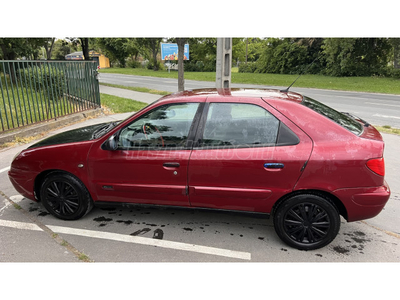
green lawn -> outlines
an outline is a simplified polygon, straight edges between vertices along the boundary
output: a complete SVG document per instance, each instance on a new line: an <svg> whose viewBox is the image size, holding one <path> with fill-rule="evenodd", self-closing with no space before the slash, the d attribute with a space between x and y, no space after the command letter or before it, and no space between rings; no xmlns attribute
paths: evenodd
<svg viewBox="0 0 400 300"><path fill-rule="evenodd" d="M3 89L2 93L0 93L0 132L39 122L68 114L75 113L78 109L77 104L72 101L61 98L57 100L48 100L43 93L30 93L30 90L18 88L19 89ZM14 94L14 98L12 93L12 91Z"/></svg>
<svg viewBox="0 0 400 300"><path fill-rule="evenodd" d="M145 103L125 98L123 98L106 94L100 94L101 104L105 107L112 111L110 112L117 113L134 112L138 111L149 104Z"/></svg>
<svg viewBox="0 0 400 300"><path fill-rule="evenodd" d="M303 75L296 82L294 87L303 87L336 90L340 90L366 92L393 94L400 94L400 79L375 77L334 77L318 75ZM287 87L296 79L298 75L268 74L260 74L232 72L232 83L253 84L271 86L280 86ZM178 78L178 72L174 71L168 72L167 70L159 71L155 71L139 68L110 68L108 69L102 69L100 73L115 73L131 75L147 76L169 78ZM185 72L185 79L191 80L208 81L215 81L215 72Z"/></svg>

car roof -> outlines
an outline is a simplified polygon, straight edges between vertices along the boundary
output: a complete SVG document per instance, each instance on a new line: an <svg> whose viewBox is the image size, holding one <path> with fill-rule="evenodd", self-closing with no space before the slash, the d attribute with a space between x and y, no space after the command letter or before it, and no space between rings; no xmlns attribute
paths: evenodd
<svg viewBox="0 0 400 300"><path fill-rule="evenodd" d="M262 98L265 100L271 99L292 101L294 102L301 103L303 99L303 95L293 92L283 92L277 89L240 88L233 88L229 89L200 89L188 90L181 92L174 93L163 97L159 100L167 100L186 97L191 98L202 96L217 98Z"/></svg>

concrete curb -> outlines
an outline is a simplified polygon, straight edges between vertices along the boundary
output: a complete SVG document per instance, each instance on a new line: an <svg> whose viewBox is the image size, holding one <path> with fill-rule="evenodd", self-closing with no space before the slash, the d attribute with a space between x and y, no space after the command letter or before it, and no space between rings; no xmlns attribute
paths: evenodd
<svg viewBox="0 0 400 300"><path fill-rule="evenodd" d="M81 112L65 116L35 124L20 128L9 133L0 134L0 144L13 141L15 138L19 137L23 138L37 135L41 133L56 129L56 128L68 125L94 117L98 117L100 115L104 115L103 108L98 108L96 109L88 110Z"/></svg>

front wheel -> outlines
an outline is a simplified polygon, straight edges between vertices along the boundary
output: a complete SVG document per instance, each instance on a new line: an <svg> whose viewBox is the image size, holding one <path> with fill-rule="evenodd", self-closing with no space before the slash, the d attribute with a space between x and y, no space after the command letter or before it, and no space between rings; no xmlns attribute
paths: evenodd
<svg viewBox="0 0 400 300"><path fill-rule="evenodd" d="M335 206L329 199L313 194L296 195L286 200L277 207L274 216L274 224L275 230L279 237L287 244L292 247L302 250L313 250L323 247L331 242L335 238L339 231L340 227L340 216Z"/></svg>
<svg viewBox="0 0 400 300"><path fill-rule="evenodd" d="M62 173L51 173L45 179L42 184L40 192L41 200L44 206L51 214L60 219L67 220L75 220L81 218L90 211L93 206L89 193L83 183L78 179L70 174Z"/></svg>

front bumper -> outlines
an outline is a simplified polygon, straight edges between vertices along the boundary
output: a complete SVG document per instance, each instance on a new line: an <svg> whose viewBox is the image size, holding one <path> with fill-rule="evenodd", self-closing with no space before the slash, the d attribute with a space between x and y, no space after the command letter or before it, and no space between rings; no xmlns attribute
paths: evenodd
<svg viewBox="0 0 400 300"><path fill-rule="evenodd" d="M31 200L36 201L37 201L34 194L34 181L37 175L37 174L27 170L23 170L14 168L11 168L8 174L10 180L15 189L23 196Z"/></svg>
<svg viewBox="0 0 400 300"><path fill-rule="evenodd" d="M347 212L347 221L349 222L372 218L379 214L382 210L390 197L390 189L388 185L385 180L384 185L377 187L351 188L334 190L333 194L340 199L346 208Z"/></svg>

